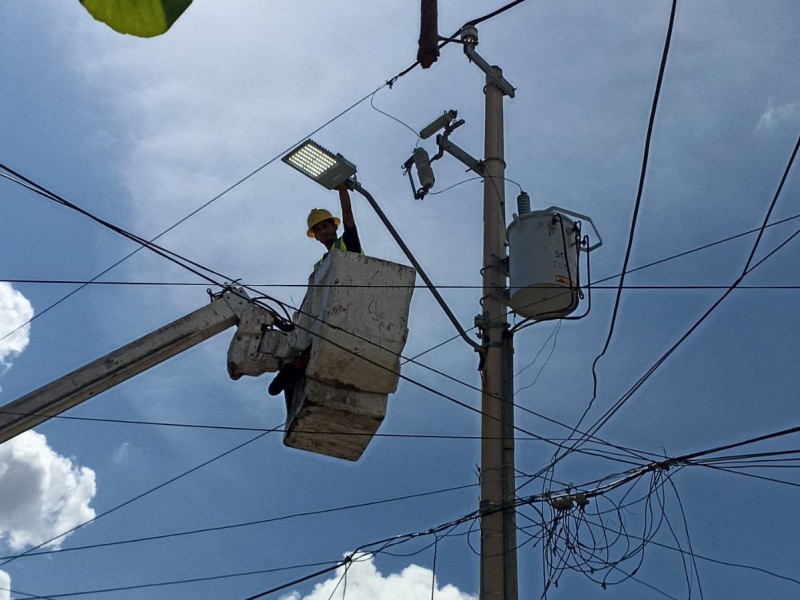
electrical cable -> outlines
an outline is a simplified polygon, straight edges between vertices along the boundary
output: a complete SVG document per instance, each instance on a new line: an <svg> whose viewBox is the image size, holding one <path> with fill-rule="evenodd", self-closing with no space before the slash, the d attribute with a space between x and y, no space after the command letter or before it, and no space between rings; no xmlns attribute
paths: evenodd
<svg viewBox="0 0 800 600"><path fill-rule="evenodd" d="M514 375L515 379L523 372L534 364L552 338L553 342L552 347L550 352L531 383L514 391L514 396L521 392L534 386L538 380L542 372L549 362L555 350L557 342L558 335L563 321L559 320L556 326L551 333L546 339L539 350L536 354L531 362Z"/></svg>
<svg viewBox="0 0 800 600"><path fill-rule="evenodd" d="M593 393L588 405L578 421L576 428L580 426L591 408L597 394L597 383L596 366L608 349L613 335L620 304L624 283L632 251L637 222L642 199L656 114L659 100L671 42L677 5L677 0L672 0L670 16L660 64L647 128L642 162L637 192L622 269L620 276L618 292L614 303L612 315L606 340L600 353L594 360L592 365Z"/></svg>
<svg viewBox="0 0 800 600"><path fill-rule="evenodd" d="M274 156L246 175L161 232L146 242L151 244L165 235L252 177L277 160L283 155L297 145L298 141ZM307 139L337 120L383 88L388 84L384 82L374 90L357 101L307 134L303 139ZM4 336L0 340L1 341L48 312L81 290L86 286L81 286L34 315L32 318ZM92 278L92 283L140 251L144 246L140 246L111 265ZM1 163L0 168L5 168ZM6 177L1 172L0 176ZM5 177L13 181L13 178Z"/></svg>
<svg viewBox="0 0 800 600"><path fill-rule="evenodd" d="M261 171L297 145L299 140L247 174L182 218L152 238L147 242L151 244L189 219ZM307 134L302 139L309 138L349 112L369 98L373 98L376 93L385 87L391 88L396 81L419 63L417 62L400 74L384 82L371 92L353 103L345 109ZM62 303L85 287L83 285L44 309L38 312L30 319L2 337L0 342ZM141 250L141 247L126 255L92 278L90 282L95 281ZM511 8L525 0L517 0L493 12L473 20L472 24L479 23ZM447 41L438 47L443 47ZM0 168L4 167L0 163Z"/></svg>
<svg viewBox="0 0 800 600"><path fill-rule="evenodd" d="M279 567L218 575L182 579L134 585L120 586L55 594L49 596L29 595L30 600L39 599L51 599L75 597L145 589L214 581L220 580L282 572L292 570L327 565L332 565L336 568L341 565L337 562L327 561L325 562L309 563L284 567Z"/></svg>
<svg viewBox="0 0 800 600"><path fill-rule="evenodd" d="M37 552L32 551L24 555L29 558L35 556L58 554L66 552L70 552L143 542L210 532L215 532L244 527L282 521L287 519L318 515L347 510L418 498L471 488L479 484L469 484L461 486L368 502L313 511L309 511L254 521L223 526L205 528L201 529L109 542L56 550L45 550ZM0 559L15 558L16 557L0 557Z"/></svg>
<svg viewBox="0 0 800 600"><path fill-rule="evenodd" d="M0 587L0 591L8 592L9 594L13 594L17 595L21 594L29 600L56 600L49 596L44 596L30 593L22 591L17 588L12 588Z"/></svg>
<svg viewBox="0 0 800 600"><path fill-rule="evenodd" d="M438 533L447 530L449 536L460 525L470 522L474 522L483 515L504 509L501 507L489 507L480 511L474 511L441 525L419 532L397 535L361 545L351 556L363 553L373 556L383 553L388 553L388 549L402 543L406 543L420 537L433 535L438 540ZM635 481L642 476L650 473L657 474L666 472L662 469L653 469L653 465L631 472L624 477L596 489L586 491L585 496L595 498L602 496L627 483ZM639 537L642 543L624 554L624 558L630 558L637 555L641 557L641 552L648 543L664 546L651 540L653 536L658 530L658 526L655 522L653 527L647 527L645 534ZM646 502L647 512L652 514L652 504L649 499L657 490L663 489L663 484L670 481L670 477L664 477L651 483L649 493L633 503ZM534 502L552 503L557 493L516 499L514 505L519 506L527 505L532 506ZM630 572L619 569L619 561L612 562L606 561L603 567L624 574L624 580L633 578L638 568ZM251 598L258 598L295 584L296 581L269 590ZM635 537L622 529L617 539ZM562 493L571 494L573 489L585 489L585 486L570 487ZM678 552L695 556L692 550L686 551L678 547ZM579 564L570 565L564 562L564 568L580 568ZM603 587L615 583L604 578L602 582ZM660 507L664 510L663 497L657 495ZM602 523L603 530L607 532L608 526ZM613 514L621 515L618 508ZM307 579L320 575L312 574ZM582 548L580 542L575 548ZM340 563L337 567L341 567L345 563ZM418 554L420 550L411 554Z"/></svg>
<svg viewBox="0 0 800 600"><path fill-rule="evenodd" d="M257 432L274 431L265 427L222 425L136 420L130 419L90 417L83 417L64 415L51 415L44 413L23 413L0 410L0 414L49 417L51 419L82 422L148 426L203 430L226 431ZM371 436L378 438L392 439L435 440L459 440L470 441L502 438L477 435L402 433L376 433ZM602 454L586 450L586 454L592 456L599 456L604 458L615 457L615 461L630 464L640 464L629 460L631 449L624 449L626 454L616 453L607 450ZM343 437L348 435L363 436L363 432L330 431L316 430L305 432L310 435L326 435L335 434ZM542 441L526 436L514 437L515 441L523 442L528 441ZM594 441L600 446L613 447L608 442L598 439ZM547 437L552 442L567 441L568 438ZM639 454L657 456L654 452L638 451ZM286 433L287 429L275 429L275 433ZM554 421L554 423L566 428L564 424Z"/></svg>
<svg viewBox="0 0 800 600"><path fill-rule="evenodd" d="M627 271L628 274L636 272L701 251L720 245L727 242L759 232L762 229L759 227L737 234L676 254L636 267ZM800 218L800 213L767 225L768 228L786 223ZM622 274L617 274L601 279L594 283L603 283L619 277Z"/></svg>
<svg viewBox="0 0 800 600"><path fill-rule="evenodd" d="M106 223L83 210L75 206L46 189L41 187L20 175L14 172L9 170L11 172L16 176L18 176L25 180L27 184L32 185L30 186L35 186L40 189L34 189L32 190L58 202L66 205L71 208L73 208L95 220L109 226L115 230L119 229ZM142 240L138 236L133 239ZM191 264L195 265L198 263L193 263L189 261ZM179 265L183 263L178 262ZM9 169L6 167L7 171ZM218 273L214 273L218 275Z"/></svg>
<svg viewBox="0 0 800 600"><path fill-rule="evenodd" d="M186 266L183 262L188 262L195 266L201 266L181 257L180 261L174 260L173 256L178 256L173 253L166 254L161 248L102 220L18 173L0 164L0 168L4 169L25 182L26 187L45 197L75 210L97 222L142 244L152 250L186 268L198 275L206 278L220 287L224 285ZM466 336L466 332L461 328L456 319L412 255L381 210L372 196L360 186L356 184L354 189L364 195L381 218L386 226L393 234L398 243L415 266L425 281L428 287L440 303L451 321L456 326L463 338L475 348L480 348ZM266 307L277 321L281 318L268 307ZM200 267L223 278L224 276L205 267ZM269 299L285 307L286 305L275 299ZM464 407L468 405L461 403Z"/></svg>
<svg viewBox="0 0 800 600"><path fill-rule="evenodd" d="M320 570L316 572L270 589L245 598L244 600L255 600L276 592L317 577L324 574L335 570L342 566L348 565L351 561L351 557L347 557L334 566Z"/></svg>
<svg viewBox="0 0 800 600"><path fill-rule="evenodd" d="M116 505L73 527L34 546L23 552L4 559L0 563L1 567L29 554L91 523L95 522L108 515L161 489L238 450L285 426L281 424L273 429L266 431L247 440L179 474L121 503Z"/></svg>
<svg viewBox="0 0 800 600"><path fill-rule="evenodd" d="M378 364L365 357L361 357L362 359L372 363L379 367L389 371L401 378L409 381L433 393L440 395L457 404L463 407L467 407L471 410L477 411L480 415L484 413L478 409L473 408L466 404L452 397L442 393L438 392L429 386L427 386L408 377L398 373L396 373L391 369L383 365ZM52 199L60 203L72 204L50 192L42 188L43 191L50 195ZM523 432L533 436L535 438L550 443L554 443L550 441L540 436L536 436L531 433L521 429L516 428ZM338 347L343 350L352 353L354 352L352 350L345 347L340 344L327 340L330 343ZM360 188L360 185L357 189L370 200L371 197L368 192ZM270 311L274 318L279 319L278 315L272 310L268 307L264 307ZM274 299L271 299L285 308L290 306ZM318 337L322 337L317 333L316 333L311 330L307 330L307 332ZM631 451L632 455L639 458L644 458L639 454ZM466 383L456 379L452 378L455 381L457 381L469 387L473 387ZM304 313L308 316L316 320L320 320L315 316ZM376 344L370 340L363 340L376 346ZM27 182L31 185L37 185L39 188L40 186L31 182ZM371 202L375 207L374 198ZM360 339L364 339L360 336L354 336ZM356 335L351 332L347 332L352 335ZM223 275L212 272L223 277ZM431 283L427 282L430 288ZM78 210L83 213L85 212L79 209ZM232 280L231 278L227 278L225 279ZM295 309L301 312L300 309ZM379 212L381 210L375 209ZM545 419L546 417L541 416ZM547 418L551 421L552 419ZM420 364L419 362L415 364ZM438 373L442 374L441 372ZM462 333L463 336L463 330Z"/></svg>
<svg viewBox="0 0 800 600"><path fill-rule="evenodd" d="M420 139L419 133L409 125L398 118L376 107L374 103L374 97L378 90L376 90L370 98L370 105L374 110L383 115L396 122L405 128L411 131L416 138Z"/></svg>
<svg viewBox="0 0 800 600"><path fill-rule="evenodd" d="M149 286L207 286L206 282L171 282L123 281L109 281L57 279L6 278L0 277L0 281L18 284L57 284L72 285ZM675 254L662 258L628 270L628 274L636 272L735 240L759 232L761 228L756 228L730 236ZM721 289L730 287L719 285L625 285L623 289ZM315 286L304 283L250 283L249 288L272 287L306 288ZM800 286L792 285L752 285L740 285L737 289L769 290L796 289ZM621 275L616 273L586 285L595 289L618 289L619 285L609 286L598 285L617 278ZM482 289L481 285L447 285L437 284L437 289ZM800 213L768 224L766 229L800 219ZM371 284L367 286L350 285L342 287L405 287L396 285L376 286ZM413 285L414 289L427 287L423 285ZM456 335L447 341L452 341L460 337Z"/></svg>
<svg viewBox="0 0 800 600"><path fill-rule="evenodd" d="M34 551L26 554L24 558L75 552L168 539L209 533L213 533L274 523L295 519L379 506L396 502L402 502L475 488L480 484L474 483L394 497L323 509L293 513L287 515L212 527L208 527L163 534L126 539L58 549ZM16 557L13 555L0 558L4 560Z"/></svg>
<svg viewBox="0 0 800 600"><path fill-rule="evenodd" d="M751 258L752 260L752 256L751 254ZM763 232L763 227L762 230ZM749 261L748 262L749 264ZM621 289L621 286L620 287Z"/></svg>
<svg viewBox="0 0 800 600"><path fill-rule="evenodd" d="M779 184L768 208L759 233L743 269L736 281L720 297L637 381L586 432L596 434L619 410L647 380L669 357L678 348L683 344L716 309L741 282L748 275L758 266L764 263L764 258L755 265L751 265L770 216L779 199L800 147L800 135L798 138L785 168ZM562 457L554 456L550 464L550 469L562 458L582 443L582 435L570 447ZM767 254L768 257L774 255L776 250ZM787 242L783 242L778 248L783 248ZM795 238L796 232L787 241Z"/></svg>
<svg viewBox="0 0 800 600"><path fill-rule="evenodd" d="M433 394L441 397L457 405L484 416L485 414L482 410L471 406L466 403L392 369L365 356L358 355L360 359L383 370L387 371L398 378L409 382ZM353 350L344 346L337 342L326 338L319 333L297 323L295 326L339 349L354 355ZM608 443L601 440L596 440L603 444L628 453L632 457L644 460L642 452ZM565 426L550 418L518 405L511 401L496 397L498 401L509 404L551 422ZM535 434L522 428L515 426L514 430L524 433L537 440L560 447L559 443ZM467 387L478 390L476 387L425 365L414 362L420 365ZM324 322L316 316L292 307L314 320ZM368 343L376 344L351 332L346 332ZM497 417L486 415L493 419L497 419ZM566 428L573 429L567 425Z"/></svg>
<svg viewBox="0 0 800 600"><path fill-rule="evenodd" d="M648 540L648 543L654 546L688 555L693 559L705 561L713 564L735 568L755 571L781 580L800 585L800 579L774 572L767 569L742 563L738 563L716 559L677 547L654 541L656 540ZM632 538L635 534L629 534Z"/></svg>
<svg viewBox="0 0 800 600"><path fill-rule="evenodd" d="M14 284L71 285L161 287L208 287L208 282L146 281L101 281L89 282L82 280L0 278L0 282ZM334 287L338 289L379 289L383 288L406 289L429 289L424 285L366 284L317 284L253 283L237 282L249 289L256 290L260 288L297 288ZM647 291L697 291L729 289L731 285L719 284L626 284L624 290ZM800 284L775 284L771 285L738 285L736 290L785 291L800 290ZM437 284L436 289L469 290L478 290L483 288L479 285L447 285ZM618 286L592 285L594 290L617 290ZM540 286L539 289L564 289L563 286ZM443 343L458 339L461 335L457 335ZM800 230L793 235L800 235Z"/></svg>
<svg viewBox="0 0 800 600"><path fill-rule="evenodd" d="M447 532L442 537L450 536L458 525L477 520L481 515L501 510L501 507L489 507L480 511L473 511L463 516L433 528L418 532L391 537L361 545L350 557L338 562L330 569L318 572L271 589L249 598L258 598L336 569L342 566L353 557L365 552L373 555L385 552L389 548L411 540L430 535L438 536L441 532ZM640 468L630 472L628 476L620 480L615 481L595 490L586 492L588 496L595 497L603 495L650 471ZM519 499L515 504L519 506L529 505L535 502L550 502L549 497L539 496L533 496ZM199 580L185 580L181 582L166 582L119 588L109 588L103 591L110 591L167 585L185 582L193 582ZM54 599L96 592L81 592L77 593L51 595ZM222 576L214 576L218 578L236 576L241 574L230 574ZM312 565L301 565L287 568L298 568ZM367 550L376 546L381 546L376 550ZM332 564L333 560L328 563L313 563L316 564ZM578 487L583 488L592 483Z"/></svg>
<svg viewBox="0 0 800 600"><path fill-rule="evenodd" d="M20 185L41 196L73 210L149 250L184 268L209 283L219 285L217 281L192 267L194 267L220 275L178 254L146 240L141 237L96 216L90 212L78 206L4 165L0 164L0 168L12 174L14 178L0 172L0 176Z"/></svg>
<svg viewBox="0 0 800 600"><path fill-rule="evenodd" d="M596 433L622 406L667 359L716 309L741 282L747 275L764 262L763 260L751 267L751 264L762 238L763 232L772 212L778 201L800 147L800 135L798 137L795 145L764 219L761 229L743 269L740 275L725 293L682 335L680 339L671 346L648 370L593 426L589 428L589 432ZM795 233L788 240L794 239ZM783 248L785 242L778 247ZM774 255L773 250L768 256Z"/></svg>

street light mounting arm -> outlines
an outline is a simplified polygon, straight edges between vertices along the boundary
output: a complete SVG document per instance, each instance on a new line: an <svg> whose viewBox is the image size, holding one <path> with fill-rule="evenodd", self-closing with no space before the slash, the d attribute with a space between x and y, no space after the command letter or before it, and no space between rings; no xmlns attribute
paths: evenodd
<svg viewBox="0 0 800 600"><path fill-rule="evenodd" d="M384 225L417 271L444 312L456 329L461 337L477 352L482 353L485 351L481 345L472 340L457 319L430 279L379 206L372 195L357 182L353 182L353 189L365 197Z"/></svg>

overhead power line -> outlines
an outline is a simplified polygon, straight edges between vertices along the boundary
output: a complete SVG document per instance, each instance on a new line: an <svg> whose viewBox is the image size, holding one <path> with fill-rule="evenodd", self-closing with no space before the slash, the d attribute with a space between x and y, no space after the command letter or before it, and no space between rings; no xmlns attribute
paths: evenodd
<svg viewBox="0 0 800 600"><path fill-rule="evenodd" d="M63 285L155 287L207 287L209 282L147 281L118 280L114 281L95 281L52 279L32 279L0 278L0 282L15 284L48 285ZM346 289L428 289L427 285L361 284L318 284L256 283L238 282L249 289L270 288L295 288L308 289L319 287ZM623 289L635 291L696 291L729 289L731 284L626 284ZM761 285L737 285L736 290L776 291L800 289L800 284L765 284ZM484 286L476 285L436 285L436 289L463 290L484 290ZM592 289L606 291L620 289L617 285L589 285ZM563 286L555 285L551 286L539 285L539 289L564 290ZM506 288L495 288L501 291Z"/></svg>
<svg viewBox="0 0 800 600"><path fill-rule="evenodd" d="M589 498L599 498L656 470L664 470L682 465L701 465L695 460L724 451L800 433L800 426L798 426L732 443L661 460L626 471L560 490L520 498L515 502L519 507L536 503L550 503L559 497L578 497L580 493ZM192 531L87 546L50 552L40 552L33 555L65 552L103 547L227 529L291 518L391 502L474 487L473 484L402 497L302 513L258 521ZM455 526L476 520L485 510L471 512L441 525L418 532L393 536L361 545L358 550L373 554L388 553L388 548L445 531L451 536ZM94 591L90 590L65 594L55 594L48 597L59 598L87 594L191 583L202 580L197 578L163 582L149 583ZM346 562L324 562L266 570L213 576L208 579L216 579L315 566L326 564L341 566ZM705 557L701 558L722 564L757 570L773 576L799 583L793 579L755 567L726 563ZM261 593L262 596L296 584L295 580ZM695 551L669 548L683 554L695 556ZM638 537L641 542L653 543L652 536ZM634 534L618 530L616 534L637 538ZM325 573L316 572L305 577L304 581ZM643 500L635 500L625 505L630 507ZM670 547L656 543L660 546Z"/></svg>
<svg viewBox="0 0 800 600"><path fill-rule="evenodd" d="M77 525L34 546L23 552L0 561L0 567L4 566L41 548L89 524L97 521L106 516L163 488L248 445L282 428L284 423L274 428L259 434L185 471L121 503L116 505Z"/></svg>
<svg viewBox="0 0 800 600"><path fill-rule="evenodd" d="M625 403L669 357L676 349L682 345L719 306L741 282L747 275L764 262L764 258L754 266L752 262L757 251L766 225L779 199L800 147L800 135L797 140L783 173L779 184L765 215L761 229L748 258L739 276L711 307L707 309L704 313L646 372L588 431L595 433L607 423ZM796 233L788 239L793 239ZM779 248L784 247L782 243ZM774 251L768 255L773 255Z"/></svg>
<svg viewBox="0 0 800 600"><path fill-rule="evenodd" d="M636 227L641 204L649 159L650 148L656 115L673 32L677 0L673 0L660 64L647 128L637 193L634 206L627 245L611 319L607 336L603 348L593 362L592 367L593 389L592 398L578 422L576 427L580 427L583 420L590 409L597 393L596 365L608 350L614 331L625 280L632 251Z"/></svg>
<svg viewBox="0 0 800 600"><path fill-rule="evenodd" d="M280 516L223 525L127 539L52 550L42 550L25 555L25 558L75 552L169 539L209 533L216 533L303 518L372 507L418 499L459 491L474 489L479 484L473 483L434 490L341 506L298 512ZM0 559L13 558L13 557L0 557Z"/></svg>
<svg viewBox="0 0 800 600"><path fill-rule="evenodd" d="M323 562L310 563L231 573L148 583L92 589L64 593L52 594L47 596L30 594L24 594L31 600L51 600L84 596L115 593L136 590L159 588L197 583L201 583L276 573L322 566L331 567L320 571L320 575L329 570L336 570L342 561L327 561ZM8 591L20 595L20 590L12 589Z"/></svg>
<svg viewBox="0 0 800 600"><path fill-rule="evenodd" d="M222 288L225 284L195 270L200 269L228 281L234 281L236 278L229 277L180 256L109 223L95 216L44 187L1 164L0 168L4 168L18 179L6 177L40 195L74 210L111 229L142 244L146 247L182 266L187 263L196 268L186 267L193 272L206 278ZM483 415L482 411L407 376L363 356L359 358L390 372L396 376L444 398L458 405ZM412 361L425 368L478 391L478 388L423 364ZM317 321L323 322L320 318L272 298L266 297L285 308L291 308ZM518 427L517 430L547 443L555 443L549 440ZM346 352L353 354L352 350L332 340L325 340L329 343ZM325 338L318 333L299 324L294 325L299 328L316 337ZM376 342L369 340L350 331L349 334L371 345L378 346ZM618 446L613 447L629 452L634 457L641 458L641 454ZM550 418L540 415L523 407L518 407L549 421L557 422ZM264 306L278 321L281 317L269 307ZM398 353L398 358L405 358ZM466 334L461 332L462 337Z"/></svg>
<svg viewBox="0 0 800 600"><path fill-rule="evenodd" d="M155 236L146 241L138 248L127 254L92 278L90 282L95 281L118 266L137 253L145 246L153 243L192 217L218 200L277 160L283 155L294 147L302 140L298 140L238 180L182 218L171 225ZM310 132L303 139L309 138L353 109L388 84L384 83L379 86L373 91L353 103L345 109ZM83 289L85 285L81 286L35 314L33 317L0 339L0 341L37 319L65 301ZM1 173L0 175L18 184L21 183ZM0 168L5 168L1 163ZM35 191L32 187L30 191Z"/></svg>

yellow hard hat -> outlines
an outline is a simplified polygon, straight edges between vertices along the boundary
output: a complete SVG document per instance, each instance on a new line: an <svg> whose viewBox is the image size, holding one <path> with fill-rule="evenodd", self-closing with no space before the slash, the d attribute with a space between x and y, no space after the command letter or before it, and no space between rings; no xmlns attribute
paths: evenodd
<svg viewBox="0 0 800 600"><path fill-rule="evenodd" d="M308 229L307 233L308 237L315 238L313 231L313 227L322 222L332 218L337 228L340 224L340 219L332 215L327 209L315 208L311 210L307 220Z"/></svg>

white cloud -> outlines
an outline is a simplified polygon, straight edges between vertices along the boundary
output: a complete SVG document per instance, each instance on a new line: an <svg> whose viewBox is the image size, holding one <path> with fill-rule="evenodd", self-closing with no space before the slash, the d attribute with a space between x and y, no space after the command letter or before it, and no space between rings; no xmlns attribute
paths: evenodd
<svg viewBox="0 0 800 600"><path fill-rule="evenodd" d="M10 576L7 572L0 570L0 600L10 600L11 596L10 595L11 580Z"/></svg>
<svg viewBox="0 0 800 600"><path fill-rule="evenodd" d="M13 331L12 333L0 341L0 374L11 366L11 360L25 349L29 342L30 324L21 326L33 317L34 311L29 301L20 292L16 290L8 282L0 282L0 337L3 337Z"/></svg>
<svg viewBox="0 0 800 600"><path fill-rule="evenodd" d="M116 464L120 464L124 462L128 459L130 450L130 446L129 442L123 442L114 452L112 456L112 462Z"/></svg>
<svg viewBox="0 0 800 600"><path fill-rule="evenodd" d="M800 121L800 103L794 102L784 104L780 106L774 106L774 102L771 97L768 102L767 110L761 116L756 127L756 131L765 131L771 133L775 131L782 123L786 122L790 123Z"/></svg>
<svg viewBox="0 0 800 600"><path fill-rule="evenodd" d="M28 431L0 445L0 537L4 537L13 551L19 551L28 546L37 545L94 517L96 512L89 505L96 492L95 475L93 470L75 465L72 460L56 453L48 445L45 436L33 431ZM46 545L52 548L58 548L65 538L60 538Z"/></svg>
<svg viewBox="0 0 800 600"><path fill-rule="evenodd" d="M432 570L414 564L410 565L397 574L382 575L376 568L372 557L361 556L354 561L347 572L345 587L344 567L340 567L332 578L316 585L310 595L302 596L296 592L284 596L279 600L333 600L346 598L348 600L429 600L431 596L433 577ZM466 594L450 584L440 587L436 584L433 596L434 600L475 600L477 596Z"/></svg>

